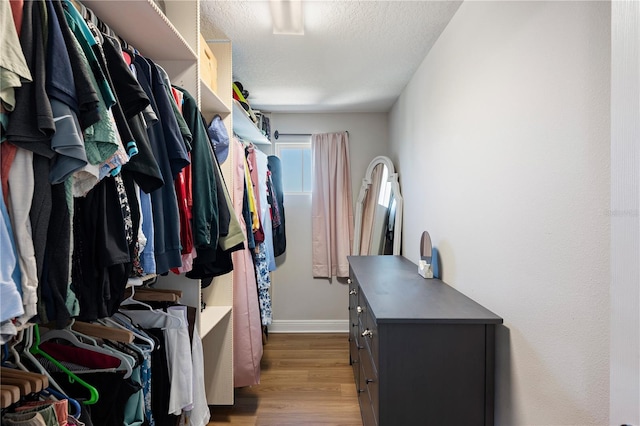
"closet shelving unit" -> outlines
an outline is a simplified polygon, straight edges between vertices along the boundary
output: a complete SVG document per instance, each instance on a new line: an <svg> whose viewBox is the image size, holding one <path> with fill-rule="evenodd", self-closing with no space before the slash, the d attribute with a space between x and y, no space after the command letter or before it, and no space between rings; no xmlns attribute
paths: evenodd
<svg viewBox="0 0 640 426"><path fill-rule="evenodd" d="M128 43L134 47L144 56L153 60L166 70L172 82L186 89L195 97L206 120L211 120L217 113L222 117L228 130L233 128L232 101L232 49L230 41L208 43L216 56L218 67L218 91L214 93L200 77L198 52L200 40L200 2L196 0L166 0L162 11L153 0L125 0L115 1L93 0L80 0L84 5L92 10L96 16ZM182 303L199 309L197 323L203 345L205 364L204 374L207 402L211 405L233 405L233 290L232 273L216 278L207 288L201 289L200 282L170 273L165 277L159 276L154 287L179 289L183 291ZM231 158L222 165L222 172L229 187L232 183Z"/></svg>
<svg viewBox="0 0 640 426"><path fill-rule="evenodd" d="M249 117L241 105L235 100L233 100L233 132L242 139L258 144L270 144L270 142L267 138L254 123Z"/></svg>

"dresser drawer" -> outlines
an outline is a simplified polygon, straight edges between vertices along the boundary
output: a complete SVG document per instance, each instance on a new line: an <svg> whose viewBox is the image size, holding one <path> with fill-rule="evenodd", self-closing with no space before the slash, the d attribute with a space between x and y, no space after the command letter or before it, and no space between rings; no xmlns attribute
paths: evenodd
<svg viewBox="0 0 640 426"><path fill-rule="evenodd" d="M362 323L359 339L359 344L367 347L373 361L373 364L377 370L379 355L379 343L378 328L374 316L370 309L368 304L365 304L365 309L363 313L364 317Z"/></svg>
<svg viewBox="0 0 640 426"><path fill-rule="evenodd" d="M350 355L350 364L353 370L356 387L358 387L360 374L360 357L359 350L355 336L349 337L350 352L349 357Z"/></svg>
<svg viewBox="0 0 640 426"><path fill-rule="evenodd" d="M359 292L357 305L355 310L356 314L357 326L353 322L351 325L351 330L355 331L355 335L357 340L357 346L362 350L365 346L365 338L362 333L367 329L368 325L368 314L369 308L365 299L361 292L360 294Z"/></svg>
<svg viewBox="0 0 640 426"><path fill-rule="evenodd" d="M353 365L354 376L357 386L359 373L359 367L357 366L359 355L358 356L359 340L359 329L357 308L358 300L358 289L357 282L350 278L348 281L349 287L349 299L348 303L349 317L349 357L350 365Z"/></svg>
<svg viewBox="0 0 640 426"><path fill-rule="evenodd" d="M359 349L364 350L368 350L368 347L366 343L367 338L362 334L367 330L365 323L365 318L366 317L362 316L358 319L358 324L356 336L358 345L357 345Z"/></svg>
<svg viewBox="0 0 640 426"><path fill-rule="evenodd" d="M357 315L356 311L355 310L358 303L358 295L359 291L358 287L354 282L350 280L349 289L349 310L350 316L353 315L353 316Z"/></svg>
<svg viewBox="0 0 640 426"><path fill-rule="evenodd" d="M359 357L357 353L361 345L360 326L358 316L355 312L355 308L353 309L354 315L350 314L349 323L349 333L350 355L350 359L351 363Z"/></svg>
<svg viewBox="0 0 640 426"><path fill-rule="evenodd" d="M362 369L363 364L361 363L359 372L360 378L360 382L358 386L358 395L362 418L363 422L363 426L377 426L377 419L375 411L374 413L374 408L371 402L370 395L368 391L367 386L364 379L365 375L363 368ZM361 358L367 358L365 351L361 351Z"/></svg>
<svg viewBox="0 0 640 426"><path fill-rule="evenodd" d="M360 353L360 362L362 366L361 375L360 379L362 388L368 395L376 422L378 421L379 407L379 383L378 374L369 352L363 349Z"/></svg>
<svg viewBox="0 0 640 426"><path fill-rule="evenodd" d="M358 299L358 292L357 285L356 287L350 279L349 290L349 295L348 306L350 325L355 323L357 328L357 321L358 315L357 311ZM358 330L349 330L355 333Z"/></svg>

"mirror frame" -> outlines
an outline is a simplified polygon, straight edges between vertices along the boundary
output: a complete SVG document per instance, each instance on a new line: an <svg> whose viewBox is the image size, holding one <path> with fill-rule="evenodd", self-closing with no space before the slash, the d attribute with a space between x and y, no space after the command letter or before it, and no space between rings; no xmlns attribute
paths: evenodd
<svg viewBox="0 0 640 426"><path fill-rule="evenodd" d="M401 194L398 178L398 174L395 172L395 168L390 158L385 156L376 156L370 163L365 173L356 203L354 237L352 251L352 255L359 255L362 232L362 226L363 204L372 182L373 171L377 165L382 164L388 168L388 178L387 182L391 182L391 191L395 198L396 202L396 210L394 228L393 255L400 255L401 250L403 207L403 198Z"/></svg>

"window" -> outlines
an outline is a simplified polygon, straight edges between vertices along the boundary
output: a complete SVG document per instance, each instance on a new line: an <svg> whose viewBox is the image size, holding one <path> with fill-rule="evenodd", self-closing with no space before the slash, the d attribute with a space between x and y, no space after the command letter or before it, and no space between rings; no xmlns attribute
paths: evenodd
<svg viewBox="0 0 640 426"><path fill-rule="evenodd" d="M383 167L383 173L381 182L383 183L383 187L381 189L379 193L378 204L384 207L389 207L389 203L391 199L390 194L391 196L391 183L388 177L388 171L387 167Z"/></svg>
<svg viewBox="0 0 640 426"><path fill-rule="evenodd" d="M276 143L276 155L280 158L282 165L282 175L283 189L284 193L303 194L310 194L312 190L311 180L312 174L311 170L312 166L311 157L311 142L302 142L300 143Z"/></svg>

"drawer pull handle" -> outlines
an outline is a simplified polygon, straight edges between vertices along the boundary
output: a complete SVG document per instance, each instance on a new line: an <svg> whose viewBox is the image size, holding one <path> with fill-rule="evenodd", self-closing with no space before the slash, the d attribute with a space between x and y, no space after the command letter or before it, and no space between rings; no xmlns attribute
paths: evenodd
<svg viewBox="0 0 640 426"><path fill-rule="evenodd" d="M354 289L352 289L349 291L349 295L356 295L357 293L358 292Z"/></svg>
<svg viewBox="0 0 640 426"><path fill-rule="evenodd" d="M349 277L347 280L348 285L349 284L353 283L352 282L352 281Z"/></svg>
<svg viewBox="0 0 640 426"><path fill-rule="evenodd" d="M352 326L352 327L356 327L359 325L357 323L353 323Z"/></svg>
<svg viewBox="0 0 640 426"><path fill-rule="evenodd" d="M361 333L362 337L370 337L370 339L373 335L373 332L371 330L367 329L366 329Z"/></svg>
<svg viewBox="0 0 640 426"><path fill-rule="evenodd" d="M365 379L366 384L368 384L374 382L374 380L372 379L367 379L369 378Z"/></svg>
<svg viewBox="0 0 640 426"><path fill-rule="evenodd" d="M364 309L360 306L356 306L358 307L356 309L358 314L362 313Z"/></svg>
<svg viewBox="0 0 640 426"><path fill-rule="evenodd" d="M358 389L358 393L362 393L366 391L363 389Z"/></svg>

